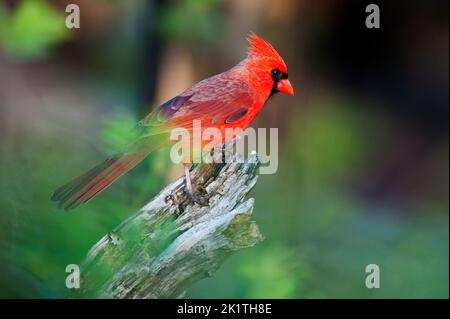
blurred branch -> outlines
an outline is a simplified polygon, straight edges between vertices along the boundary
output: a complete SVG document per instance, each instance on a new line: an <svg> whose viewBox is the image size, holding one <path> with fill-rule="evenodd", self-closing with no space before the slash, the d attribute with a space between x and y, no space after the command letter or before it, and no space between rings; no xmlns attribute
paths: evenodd
<svg viewBox="0 0 450 319"><path fill-rule="evenodd" d="M213 274L233 251L252 246L262 240L258 227L251 217L254 200L244 198L257 182L258 157L254 153L245 162L240 155L234 155L232 161L223 165L219 163L196 166L191 172L194 187L203 189L210 194L215 194L209 200L209 207L201 206L192 203L185 193L184 186L184 178L179 179L165 188L136 214L125 221L115 230L106 235L92 247L82 267L82 278L81 287L85 295L104 298L172 298L182 296L189 287L197 281ZM228 144L225 151L232 151L232 145Z"/></svg>

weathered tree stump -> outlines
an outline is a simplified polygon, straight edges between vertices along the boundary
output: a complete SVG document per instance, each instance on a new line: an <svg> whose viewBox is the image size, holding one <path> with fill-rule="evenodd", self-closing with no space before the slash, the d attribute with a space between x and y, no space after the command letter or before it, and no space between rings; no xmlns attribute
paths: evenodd
<svg viewBox="0 0 450 319"><path fill-rule="evenodd" d="M192 284L214 273L228 256L234 251L254 245L263 239L256 224L251 218L254 202L252 198L245 200L246 195L254 186L257 180L257 171L260 163L256 152L245 161L241 155L235 154L228 163L219 163L198 165L191 172L193 187L214 195L209 198L209 207L193 203L185 193L183 176L165 188L136 214L126 220L92 247L81 267L81 293L85 296L101 298L172 298L181 297ZM233 146L230 142L226 147L226 151L232 151Z"/></svg>

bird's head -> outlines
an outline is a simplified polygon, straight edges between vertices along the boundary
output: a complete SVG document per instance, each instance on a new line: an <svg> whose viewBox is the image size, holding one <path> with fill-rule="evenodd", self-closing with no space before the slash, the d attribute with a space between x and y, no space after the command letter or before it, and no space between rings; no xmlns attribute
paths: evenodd
<svg viewBox="0 0 450 319"><path fill-rule="evenodd" d="M294 95L294 90L288 78L288 71L285 62L271 44L252 32L251 32L247 39L250 45L248 51L248 68L251 76L258 84L258 85L270 90L270 96L277 92L281 92L290 95Z"/></svg>

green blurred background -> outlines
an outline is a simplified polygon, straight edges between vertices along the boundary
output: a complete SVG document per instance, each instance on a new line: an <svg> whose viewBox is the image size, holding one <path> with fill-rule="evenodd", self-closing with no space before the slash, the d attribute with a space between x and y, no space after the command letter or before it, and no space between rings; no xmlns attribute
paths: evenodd
<svg viewBox="0 0 450 319"><path fill-rule="evenodd" d="M0 297L43 298L65 298L69 293L65 287L65 265L80 263L95 242L146 203L161 187L183 173L170 164L167 151L153 155L95 199L70 214L59 210L48 199L55 188L103 159L115 148L123 144L133 124L153 107L171 98L199 80L227 69L245 57L246 47L245 35L252 30L269 40L286 60L296 93L294 98L279 95L269 100L254 127L279 127L279 169L276 175L262 175L251 195L256 199L254 216L266 238L263 243L234 254L213 277L199 282L187 293L187 297L282 298L449 298L449 237L448 26L448 1L377 1L381 10L381 28L368 30L365 26L365 1L180 0L176 1L62 0L0 0ZM81 29L65 29L65 6L70 3L79 4L81 11ZM377 263L381 270L381 289L365 288L365 265Z"/></svg>

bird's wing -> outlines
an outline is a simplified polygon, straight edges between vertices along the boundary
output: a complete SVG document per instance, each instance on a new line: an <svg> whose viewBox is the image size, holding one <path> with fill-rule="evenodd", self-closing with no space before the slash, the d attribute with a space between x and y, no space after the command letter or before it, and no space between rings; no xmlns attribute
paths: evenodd
<svg viewBox="0 0 450 319"><path fill-rule="evenodd" d="M247 85L243 82L239 82L222 75L220 75L203 81L176 97L165 103L151 113L139 123L139 135L127 148L124 152L108 159L82 175L56 190L51 199L59 202L60 207L71 209L92 198L111 184L122 175L135 166L151 152L167 143L167 135L173 128L182 127L189 130L193 128L194 120L200 120L203 128L218 126L235 123L242 119L253 105L254 95Z"/></svg>
<svg viewBox="0 0 450 319"><path fill-rule="evenodd" d="M194 120L200 120L203 128L236 122L244 116L252 106L254 102L254 93L244 81L239 81L219 75L205 80L199 83L187 91L163 104L152 112L140 122L140 126L145 128L146 134L152 134L166 132L176 127L182 127L188 129L192 129Z"/></svg>

